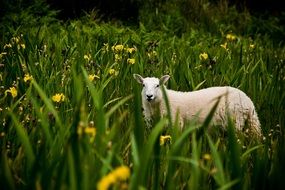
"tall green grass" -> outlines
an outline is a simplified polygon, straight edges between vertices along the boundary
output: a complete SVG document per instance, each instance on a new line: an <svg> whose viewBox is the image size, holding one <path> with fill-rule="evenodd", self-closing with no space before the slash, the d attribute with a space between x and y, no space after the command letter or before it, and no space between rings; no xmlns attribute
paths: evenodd
<svg viewBox="0 0 285 190"><path fill-rule="evenodd" d="M0 137L1 155L0 182L3 189L96 189L99 181L123 164L130 168L130 175L126 180L110 183L113 189L256 189L281 188L283 184L284 155L284 62L285 48L281 45L277 45L267 36L256 35L252 37L222 29L219 34L208 33L203 29L188 29L179 36L161 30L151 31L142 24L136 28L130 28L114 24L97 22L87 17L64 23L57 20L47 19L39 26L27 23L19 27L7 26L0 42L1 57L0 62L0 96L1 120ZM150 133L146 133L141 111L140 88L132 77L134 72L143 75L160 76L167 73L172 75L167 87L177 90L188 91L211 86L229 85L242 89L253 99L260 119L265 140L257 143L248 136L235 133L233 123L229 121L227 134L218 133L214 135L208 134L207 129L211 116L201 126L189 122L182 132L174 118L169 122L169 118L158 119ZM171 143L159 146L160 135L171 135ZM59 92L65 96L64 101L55 102L52 97ZM17 90L17 96L12 97L11 86ZM25 74L32 76L32 80L24 81ZM116 50L116 45L122 45L126 49ZM128 59L136 59L134 64L129 64ZM206 53L208 58L200 57L201 53ZM89 79L89 75L96 75L93 81ZM128 48L135 48L134 52L127 52ZM227 34L231 34L235 39L227 38Z"/></svg>

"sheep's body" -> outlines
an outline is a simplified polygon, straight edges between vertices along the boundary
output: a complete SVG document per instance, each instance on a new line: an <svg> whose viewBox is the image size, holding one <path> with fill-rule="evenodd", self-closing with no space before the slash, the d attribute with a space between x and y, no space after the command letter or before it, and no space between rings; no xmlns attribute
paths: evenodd
<svg viewBox="0 0 285 190"><path fill-rule="evenodd" d="M219 101L219 103L212 119L213 124L225 126L227 122L228 115L230 115L234 122L237 130L244 130L244 126L249 126L249 130L260 137L261 133L260 123L253 103L249 97L245 93L238 89L226 86L224 87L213 87L190 92L182 92L166 89L165 90L170 108L171 116L175 119L177 115L181 126L188 120L195 120L199 122L203 122L217 101ZM161 115L166 115L167 113L166 105L160 88L156 89L158 85L156 84L164 84L168 79L163 79L165 80L154 78L140 78L145 87L142 91L143 114L148 124L158 107ZM154 99L149 99L151 93L153 98ZM156 88L152 87L156 85ZM154 88L156 90L150 90Z"/></svg>

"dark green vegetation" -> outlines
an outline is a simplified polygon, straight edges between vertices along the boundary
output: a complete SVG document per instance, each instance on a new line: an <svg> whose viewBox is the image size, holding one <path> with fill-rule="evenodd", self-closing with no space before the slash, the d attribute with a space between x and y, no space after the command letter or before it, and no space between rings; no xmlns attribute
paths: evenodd
<svg viewBox="0 0 285 190"><path fill-rule="evenodd" d="M207 2L193 1L194 12L185 10L182 2L186 4L191 1L181 1L176 4L169 1L160 5L156 10L146 7L140 11L138 26L126 26L117 22L101 22L95 11L79 19L64 22L56 19L55 14L46 7L37 5L14 14L8 14L1 19L0 64L0 144L1 148L0 169L1 189L96 189L99 180L114 189L268 189L281 189L284 184L285 154L284 116L285 82L285 71L284 64L285 56L284 37L285 31L278 18L272 17L264 21L246 12L239 13L235 8L222 3L215 6ZM212 86L230 85L243 90L251 97L259 114L265 139L260 143L244 134L235 135L233 123L229 122L227 134L208 135L207 129L211 114L201 126L190 124L182 131L178 130L175 121L169 122L167 118L158 120L150 134L146 137L144 123L141 116L140 87L133 79L133 73L158 76L168 73L172 76L167 86L172 89L187 91ZM161 134L171 136L171 143L160 147L159 139ZM122 165L129 166L130 176L125 172L115 172L117 167ZM163 126L171 126L166 131Z"/></svg>

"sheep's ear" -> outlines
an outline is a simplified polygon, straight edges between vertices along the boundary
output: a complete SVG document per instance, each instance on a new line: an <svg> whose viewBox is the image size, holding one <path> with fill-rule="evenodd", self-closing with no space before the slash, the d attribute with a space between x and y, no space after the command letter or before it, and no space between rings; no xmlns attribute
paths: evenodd
<svg viewBox="0 0 285 190"><path fill-rule="evenodd" d="M141 75L137 74L133 74L134 80L135 78L138 83L143 84L143 81L144 79Z"/></svg>
<svg viewBox="0 0 285 190"><path fill-rule="evenodd" d="M160 82L161 85L165 84L169 79L171 77L169 75L165 75L161 77L159 82Z"/></svg>

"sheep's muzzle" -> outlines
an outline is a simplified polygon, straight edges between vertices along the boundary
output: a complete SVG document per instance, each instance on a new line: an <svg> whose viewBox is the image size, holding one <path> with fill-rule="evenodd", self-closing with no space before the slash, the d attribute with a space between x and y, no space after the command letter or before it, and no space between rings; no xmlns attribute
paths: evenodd
<svg viewBox="0 0 285 190"><path fill-rule="evenodd" d="M149 102L153 100L154 100L154 96L152 95L146 95L147 102L148 100Z"/></svg>

